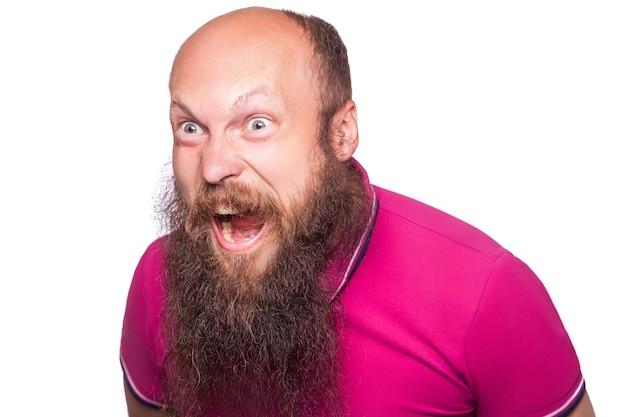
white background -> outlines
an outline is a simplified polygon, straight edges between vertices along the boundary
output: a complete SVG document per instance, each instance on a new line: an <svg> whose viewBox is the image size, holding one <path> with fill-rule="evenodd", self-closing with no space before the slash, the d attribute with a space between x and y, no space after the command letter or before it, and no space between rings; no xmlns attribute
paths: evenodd
<svg viewBox="0 0 626 417"><path fill-rule="evenodd" d="M337 26L350 53L361 132L361 146L357 153L374 183L406 194L447 211L481 228L528 263L544 281L577 348L598 416L622 415L625 366L624 213L626 114L626 12L622 1L447 1L413 2L390 0L382 2L300 1L266 1L264 5L317 14ZM0 228L2 243L0 271L0 414L14 416L125 416L118 346L126 294L136 261L157 232L152 216L152 200L162 167L170 159L167 82L171 61L181 42L203 22L226 11L253 3L241 1L120 1L94 2L33 0L0 5L0 176L2 197Z"/></svg>

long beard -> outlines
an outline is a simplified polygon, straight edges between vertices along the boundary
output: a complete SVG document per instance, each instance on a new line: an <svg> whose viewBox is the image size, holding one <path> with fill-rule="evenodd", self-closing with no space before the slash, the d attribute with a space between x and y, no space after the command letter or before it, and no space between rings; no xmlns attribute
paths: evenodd
<svg viewBox="0 0 626 417"><path fill-rule="evenodd" d="M343 415L344 408L339 393L338 333L340 304L332 303L328 279L332 272L328 261L348 256L366 225L363 212L367 199L360 173L350 165L329 162L303 196L292 213L286 213L272 199L249 189L235 187L235 192L206 189L193 208L186 207L174 182L163 208L170 231L165 248L166 282L165 319L167 408L171 415L188 416L208 415L223 416L310 416ZM215 204L222 204L227 197L232 204L261 214L277 226L270 232L280 244L270 263L261 272L252 256L226 257L217 249L208 224ZM220 197L207 197L213 193Z"/></svg>

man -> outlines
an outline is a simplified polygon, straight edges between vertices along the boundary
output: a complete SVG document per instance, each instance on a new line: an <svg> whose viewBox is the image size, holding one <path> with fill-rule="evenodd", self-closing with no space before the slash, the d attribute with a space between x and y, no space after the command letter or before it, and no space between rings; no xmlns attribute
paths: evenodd
<svg viewBox="0 0 626 417"><path fill-rule="evenodd" d="M251 7L221 16L200 27L182 46L175 59L170 79L174 177L159 209L168 233L150 246L139 263L129 293L121 344L121 357L130 416L172 415L189 416L594 416L575 352L544 287L524 264L477 229L418 202L370 185L365 172L352 157L358 143L356 108L351 98L350 73L345 46L332 26L319 19L285 11Z"/></svg>

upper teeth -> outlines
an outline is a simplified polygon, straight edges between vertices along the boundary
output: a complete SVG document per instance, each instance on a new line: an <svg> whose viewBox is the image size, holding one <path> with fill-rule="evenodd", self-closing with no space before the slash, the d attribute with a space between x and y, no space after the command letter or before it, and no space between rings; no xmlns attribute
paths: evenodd
<svg viewBox="0 0 626 417"><path fill-rule="evenodd" d="M225 215L231 215L235 213L235 209L234 211L232 207L222 206L220 206L219 208L218 206L217 213L215 214L227 216Z"/></svg>

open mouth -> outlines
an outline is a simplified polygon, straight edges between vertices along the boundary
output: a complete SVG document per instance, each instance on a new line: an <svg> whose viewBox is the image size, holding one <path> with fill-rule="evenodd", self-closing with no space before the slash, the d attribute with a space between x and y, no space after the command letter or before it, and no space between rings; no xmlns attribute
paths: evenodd
<svg viewBox="0 0 626 417"><path fill-rule="evenodd" d="M227 213L227 210L221 210L219 214L215 214L213 218L213 225L219 244L225 249L232 252L241 252L249 250L259 242L264 234L265 222L257 217L244 215L237 213Z"/></svg>

